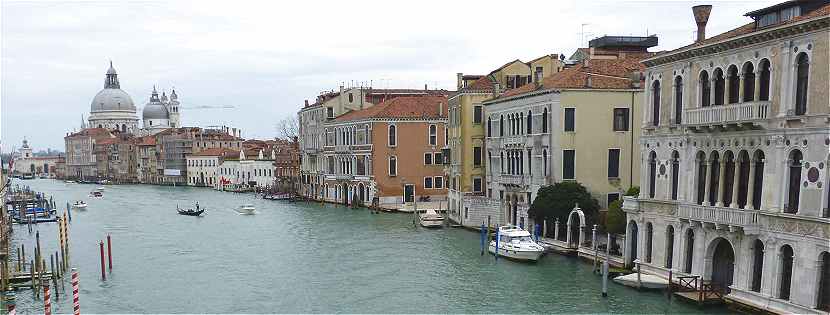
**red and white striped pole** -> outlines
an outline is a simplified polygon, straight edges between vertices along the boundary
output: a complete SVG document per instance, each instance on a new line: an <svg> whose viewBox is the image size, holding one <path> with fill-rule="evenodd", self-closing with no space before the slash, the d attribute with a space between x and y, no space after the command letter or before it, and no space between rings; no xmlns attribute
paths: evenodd
<svg viewBox="0 0 830 315"><path fill-rule="evenodd" d="M11 300L6 303L8 315L16 315L16 304L13 296L11 299ZM7 296L7 301L9 298L9 296Z"/></svg>
<svg viewBox="0 0 830 315"><path fill-rule="evenodd" d="M79 280L78 273L75 267L71 269L71 273L72 271L71 277L71 281L73 293L73 310L74 308L73 315L80 315L79 298Z"/></svg>
<svg viewBox="0 0 830 315"><path fill-rule="evenodd" d="M50 288L48 282L47 282L43 284L44 292L44 308L45 306L44 314L47 315L51 315L51 303Z"/></svg>

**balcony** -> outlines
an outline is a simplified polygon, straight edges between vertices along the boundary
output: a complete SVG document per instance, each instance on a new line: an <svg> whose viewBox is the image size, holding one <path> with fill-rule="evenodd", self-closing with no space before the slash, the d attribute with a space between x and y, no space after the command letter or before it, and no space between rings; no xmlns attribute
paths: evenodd
<svg viewBox="0 0 830 315"><path fill-rule="evenodd" d="M524 175L518 175L502 174L499 180L503 185L507 185L524 186L526 185L529 177L529 175L527 179Z"/></svg>
<svg viewBox="0 0 830 315"><path fill-rule="evenodd" d="M743 210L732 208L708 206L693 204L681 204L678 208L677 216L681 219L705 223L710 223L716 226L727 226L730 230L734 227L740 227L746 230L756 231L758 227L759 215L757 211L751 210Z"/></svg>
<svg viewBox="0 0 830 315"><path fill-rule="evenodd" d="M684 110L683 115L683 124L689 126L723 125L732 124L749 123L755 121L768 119L771 105L771 101L755 101L735 104L717 105Z"/></svg>

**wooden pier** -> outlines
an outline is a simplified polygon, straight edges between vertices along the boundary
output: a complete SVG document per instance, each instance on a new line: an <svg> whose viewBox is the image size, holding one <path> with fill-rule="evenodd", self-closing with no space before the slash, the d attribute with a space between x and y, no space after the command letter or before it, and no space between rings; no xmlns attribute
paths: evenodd
<svg viewBox="0 0 830 315"><path fill-rule="evenodd" d="M695 303L701 306L716 305L724 304L725 289L713 282L701 280L699 276L681 276L670 280L670 289L674 296L678 297L686 301Z"/></svg>

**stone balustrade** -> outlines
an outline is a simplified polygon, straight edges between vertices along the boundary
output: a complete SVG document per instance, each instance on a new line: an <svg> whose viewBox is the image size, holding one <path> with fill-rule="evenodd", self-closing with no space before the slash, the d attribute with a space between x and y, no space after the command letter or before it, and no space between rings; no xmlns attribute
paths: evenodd
<svg viewBox="0 0 830 315"><path fill-rule="evenodd" d="M678 208L677 216L682 219L687 219L691 221L695 221L734 226L740 226L745 228L750 227L754 227L758 225L759 212L752 210L744 210L732 208L709 206L693 204L681 204Z"/></svg>
<svg viewBox="0 0 830 315"><path fill-rule="evenodd" d="M754 101L735 104L719 105L715 105L684 110L682 123L685 125L705 125L712 124L719 125L731 123L739 123L767 119L770 111L770 101Z"/></svg>

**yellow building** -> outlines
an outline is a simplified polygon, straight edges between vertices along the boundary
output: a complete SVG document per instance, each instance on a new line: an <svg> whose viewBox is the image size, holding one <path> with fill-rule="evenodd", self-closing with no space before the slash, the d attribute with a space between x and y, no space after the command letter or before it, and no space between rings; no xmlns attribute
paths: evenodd
<svg viewBox="0 0 830 315"><path fill-rule="evenodd" d="M449 219L463 224L468 211L462 205L464 196L483 196L485 189L486 162L485 157L484 111L482 103L504 90L522 87L561 70L565 66L557 53L540 57L528 62L523 62L518 59L507 63L486 75L469 75L457 74L457 84L458 92L449 98L449 121L447 133L447 146L444 151L445 161L445 170L448 180Z"/></svg>

